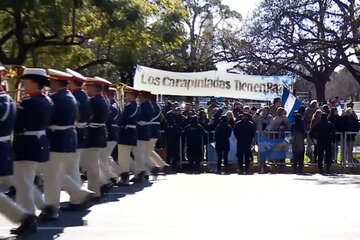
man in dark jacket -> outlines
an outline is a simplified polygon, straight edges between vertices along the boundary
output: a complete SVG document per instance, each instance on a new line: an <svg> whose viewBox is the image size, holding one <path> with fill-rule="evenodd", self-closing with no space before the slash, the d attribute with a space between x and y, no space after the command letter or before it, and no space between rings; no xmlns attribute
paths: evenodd
<svg viewBox="0 0 360 240"><path fill-rule="evenodd" d="M183 136L185 140L187 147L187 157L189 161L190 167L190 169L196 171L194 172L198 172L200 169L200 162L203 158L203 148L204 146L207 142L207 134L203 127L199 124L196 116L192 116L194 117L191 117L190 123L185 129L183 132Z"/></svg>
<svg viewBox="0 0 360 240"><path fill-rule="evenodd" d="M248 113L244 113L242 119L235 124L234 130L234 134L237 140L237 154L239 165L239 173L243 173L243 165L245 161L245 170L246 174L248 172L251 154L251 149L252 141L255 135L256 129L255 124L250 120L250 116Z"/></svg>
<svg viewBox="0 0 360 240"><path fill-rule="evenodd" d="M176 171L178 167L178 165L180 158L180 148L181 150L180 143L181 139L182 129L178 122L176 121L175 117L169 117L168 119L167 126L165 130L165 134L167 146L166 149L167 150L166 155L166 163L172 166L172 170Z"/></svg>
<svg viewBox="0 0 360 240"><path fill-rule="evenodd" d="M295 121L291 126L292 145L293 157L292 161L293 169L293 173L297 174L297 170L299 170L299 173L302 174L304 162L304 153L305 149L304 144L304 140L306 136L305 128L303 119L301 115L297 113L295 116Z"/></svg>
<svg viewBox="0 0 360 240"><path fill-rule="evenodd" d="M355 133L359 131L359 123L357 119L354 115L352 108L347 108L343 116L341 116L340 120L342 125L342 129L345 133L344 139L346 140L345 145L346 149L345 150L346 154L345 158L348 164L353 164L353 147L355 139L356 134Z"/></svg>
<svg viewBox="0 0 360 240"><path fill-rule="evenodd" d="M321 117L321 121L317 124L311 129L310 134L311 138L317 141L318 151L318 168L320 173L322 173L324 152L325 152L325 158L326 170L329 175L330 171L330 167L332 162L331 156L332 144L334 142L335 138L335 128L332 123L327 120L327 114L323 113Z"/></svg>
<svg viewBox="0 0 360 240"><path fill-rule="evenodd" d="M215 140L216 146L215 146L218 158L217 166L217 170L220 174L221 170L221 161L224 160L224 165L226 170L227 170L228 164L228 154L230 150L230 144L229 139L231 135L232 131L232 127L228 124L228 120L227 116L222 116L220 120L220 124L216 127L215 132Z"/></svg>

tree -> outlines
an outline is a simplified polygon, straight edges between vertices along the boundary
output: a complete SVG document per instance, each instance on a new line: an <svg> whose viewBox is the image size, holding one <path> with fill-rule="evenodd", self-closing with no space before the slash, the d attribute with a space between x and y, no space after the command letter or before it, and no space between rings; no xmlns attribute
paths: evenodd
<svg viewBox="0 0 360 240"><path fill-rule="evenodd" d="M41 0L37 1L29 0L3 0L0 4L0 64L13 64L61 69L68 67L76 68L87 74L104 76L116 81L120 75L124 81L130 82L129 71L132 74L140 50L146 46L150 46L153 42L158 42L169 48L179 45L182 41L182 34L180 22L186 15L186 11L180 0L162 0L154 1L132 0Z"/></svg>
<svg viewBox="0 0 360 240"><path fill-rule="evenodd" d="M308 81L315 85L317 98L321 101L325 101L325 84L330 81L330 77L332 73L341 63L341 61L344 57L344 49L342 44L324 45L327 43L341 42L344 38L348 36L347 28L343 27L343 17L339 8L335 2L330 0L301 0L297 1L283 0L265 0L254 13L252 17L244 29L242 36L246 44L242 43L243 46L242 51L234 56L227 54L229 59L236 60L242 65L247 65L257 63L287 71Z"/></svg>
<svg viewBox="0 0 360 240"><path fill-rule="evenodd" d="M181 48L174 51L174 58L177 65L183 66L183 71L203 71L216 69L215 63L225 60L224 59L221 54L222 49L219 46L222 31L227 28L236 28L236 26L240 24L241 16L238 12L230 10L229 6L222 4L222 0L183 0L183 2L188 11L188 15L184 23L186 31L186 39Z"/></svg>

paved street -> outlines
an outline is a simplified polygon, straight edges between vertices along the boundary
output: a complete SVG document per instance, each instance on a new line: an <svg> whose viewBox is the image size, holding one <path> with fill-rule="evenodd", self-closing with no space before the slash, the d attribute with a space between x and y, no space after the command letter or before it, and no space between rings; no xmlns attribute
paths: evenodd
<svg viewBox="0 0 360 240"><path fill-rule="evenodd" d="M62 213L60 220L46 225L40 225L38 233L30 238L38 240L55 238L60 239L150 239L159 240L182 239L287 239L337 239L360 239L360 176L347 175L329 176L314 175L308 176L286 175L216 175L212 174L192 175L179 174L177 175L162 176L150 186L140 185L125 188L115 188L107 196L103 203L91 207L86 211L79 213ZM9 229L14 226L0 215L0 238L7 239L16 239L9 234ZM64 194L64 201L68 197Z"/></svg>

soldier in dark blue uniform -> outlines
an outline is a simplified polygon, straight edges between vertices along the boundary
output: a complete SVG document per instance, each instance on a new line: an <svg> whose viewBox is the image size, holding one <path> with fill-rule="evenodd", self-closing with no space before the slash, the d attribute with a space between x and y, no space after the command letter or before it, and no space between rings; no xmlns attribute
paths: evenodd
<svg viewBox="0 0 360 240"><path fill-rule="evenodd" d="M6 94L2 86L0 85L0 154L0 182L7 182L9 177L13 174L13 150L11 144L11 137L14 127L16 111L16 107L15 103L10 96ZM27 235L36 232L36 216L32 214L28 214L25 209L20 206L15 204L12 200L2 193L0 193L0 213L4 214L8 219L15 223L20 223L21 225L16 229L12 230L12 233L20 235ZM0 66L0 82L1 84L1 74L4 68Z"/></svg>
<svg viewBox="0 0 360 240"><path fill-rule="evenodd" d="M249 114L248 113L244 113L242 119L235 124L234 130L234 134L237 140L237 154L239 165L239 173L242 174L243 172L243 165L245 162L245 172L247 173L249 168L251 153L251 148L252 142L256 132L256 127L252 120L251 119Z"/></svg>
<svg viewBox="0 0 360 240"><path fill-rule="evenodd" d="M129 181L130 165L132 161L131 154L137 144L137 128L136 126L140 112L140 110L136 102L138 91L132 88L128 87L124 89L125 95L125 105L122 116L120 120L119 126L120 132L119 131L118 152L118 163L120 168L119 172L121 176L121 184L128 185Z"/></svg>
<svg viewBox="0 0 360 240"><path fill-rule="evenodd" d="M135 176L134 179L135 182L141 182L144 177L148 178L151 167L152 168L151 164L148 159L148 155L149 143L151 136L151 129L149 124L152 119L154 115L154 110L152 105L149 101L149 96L150 92L144 91L140 91L139 94L140 106L139 104L140 112L139 118L137 124L137 135L138 133L137 145L133 153L135 159L132 170Z"/></svg>
<svg viewBox="0 0 360 240"><path fill-rule="evenodd" d="M216 146L215 146L218 158L217 166L217 170L220 174L221 172L221 161L224 160L224 165L227 172L228 164L228 154L230 150L230 143L229 139L231 135L232 131L232 127L228 124L228 120L227 116L221 116L220 120L220 124L216 127L215 132L215 142Z"/></svg>
<svg viewBox="0 0 360 240"><path fill-rule="evenodd" d="M166 166L170 166L169 165L165 163L163 159L155 152L155 147L156 143L160 137L160 126L161 118L162 114L160 105L157 102L157 96L153 94L151 94L151 100L150 98L154 111L154 115L151 121L150 120L151 135L149 147L149 159L154 162L155 165L162 169Z"/></svg>
<svg viewBox="0 0 360 240"><path fill-rule="evenodd" d="M117 183L117 178L120 173L119 172L117 163L112 159L112 154L114 150L117 145L119 138L119 124L121 117L122 113L121 109L119 105L115 99L116 92L116 88L109 88L107 92L105 93L109 102L109 114L108 118L106 122L107 134L107 146L100 156L101 162L100 166L102 172L103 182L110 179L113 183Z"/></svg>
<svg viewBox="0 0 360 240"><path fill-rule="evenodd" d="M80 177L80 163L81 157L83 150L88 148L87 142L88 136L88 124L91 110L89 97L82 87L86 81L86 77L70 69L66 69L67 73L71 74L73 77L69 82L68 87L74 96L77 102L78 110L75 122L75 124L77 135L77 149L74 155L73 161L72 162L72 166L68 165L69 167L67 170L68 175L78 182L79 184L83 184Z"/></svg>
<svg viewBox="0 0 360 240"><path fill-rule="evenodd" d="M15 127L14 142L15 157L14 170L14 174L16 191L16 202L27 210L30 214L35 214L34 203L40 203L39 199L42 199L41 193L35 188L34 183L35 176L40 163L48 161L49 157L50 148L48 139L46 135L46 130L51 119L53 108L53 103L50 98L43 94L42 90L48 81L45 69L36 69L30 68L25 70L24 74L21 78L24 84L25 93L28 94L19 104ZM45 206L37 206L41 209Z"/></svg>
<svg viewBox="0 0 360 240"><path fill-rule="evenodd" d="M57 218L60 205L60 194L62 187L70 193L70 202L74 205L82 204L92 197L92 192L82 189L80 184L67 175L67 169L73 166L72 162L77 148L77 138L74 123L77 113L77 103L75 98L67 88L68 82L72 79L72 75L57 70L49 69L48 71L50 79L50 87L51 93L50 97L53 101L54 105L54 109L47 133L50 144L50 160L42 165L42 169L44 181L44 191L46 208L45 206L40 217L44 220Z"/></svg>
<svg viewBox="0 0 360 240"><path fill-rule="evenodd" d="M88 149L84 150L84 157L81 163L83 168L87 173L88 183L88 189L95 192L96 200L99 200L101 195L100 187L100 174L99 161L100 155L103 150L107 145L107 138L106 127L105 123L107 119L109 112L109 107L107 101L102 93L103 81L95 78L88 78L86 84L86 88L87 92L90 97L90 101L92 114L91 113L88 131Z"/></svg>
<svg viewBox="0 0 360 240"><path fill-rule="evenodd" d="M187 151L186 151L190 166L190 170L197 172L201 171L200 170L200 163L203 159L203 149L205 144L206 146L207 142L207 134L203 127L199 124L198 125L198 120L196 116L192 116L190 120L190 124L185 128L182 134L185 140L186 145L187 147Z"/></svg>

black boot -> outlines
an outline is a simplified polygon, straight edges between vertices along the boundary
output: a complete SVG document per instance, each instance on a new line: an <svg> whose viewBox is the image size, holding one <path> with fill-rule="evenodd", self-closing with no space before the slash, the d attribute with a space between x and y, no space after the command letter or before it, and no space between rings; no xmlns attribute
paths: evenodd
<svg viewBox="0 0 360 240"><path fill-rule="evenodd" d="M4 193L10 198L14 198L16 195L16 190L14 186L11 186L8 190L8 191Z"/></svg>
<svg viewBox="0 0 360 240"><path fill-rule="evenodd" d="M129 174L128 172L124 172L123 174L122 172L120 176L121 178L117 185L120 186L129 186Z"/></svg>
<svg viewBox="0 0 360 240"><path fill-rule="evenodd" d="M109 184L105 184L100 187L100 190L101 194L104 194L109 192L110 190L114 185L113 183L107 183Z"/></svg>
<svg viewBox="0 0 360 240"><path fill-rule="evenodd" d="M11 234L14 234L23 236L27 236L33 234L37 232L36 220L36 216L34 215L25 215L22 221L20 226L18 228L12 229L10 231Z"/></svg>
<svg viewBox="0 0 360 240"><path fill-rule="evenodd" d="M153 174L153 180L156 180L160 172L160 168L156 166L157 167L154 167L151 171L152 176Z"/></svg>
<svg viewBox="0 0 360 240"><path fill-rule="evenodd" d="M59 217L58 210L56 207L52 206L49 205L44 208L38 218L41 221L51 221L55 220Z"/></svg>

